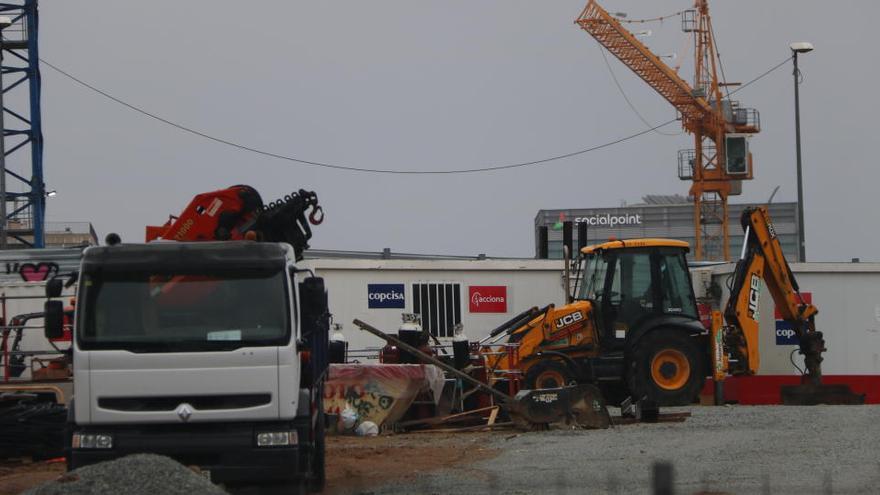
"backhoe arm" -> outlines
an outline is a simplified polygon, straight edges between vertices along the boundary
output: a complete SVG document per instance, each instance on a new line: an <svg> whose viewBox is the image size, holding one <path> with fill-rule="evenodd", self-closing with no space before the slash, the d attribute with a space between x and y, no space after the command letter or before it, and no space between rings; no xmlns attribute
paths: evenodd
<svg viewBox="0 0 880 495"><path fill-rule="evenodd" d="M816 331L814 321L816 307L804 301L799 292L799 287L784 255L778 238L765 207L744 209L741 221L745 234L743 254L736 267L728 301L724 314L727 325L725 343L738 364L732 372L736 374L755 374L759 366L759 341L758 304L762 281L766 285L782 318L791 324L800 342L800 353L805 355L806 373L812 383L819 384L821 380L821 354L826 350L821 332Z"/></svg>

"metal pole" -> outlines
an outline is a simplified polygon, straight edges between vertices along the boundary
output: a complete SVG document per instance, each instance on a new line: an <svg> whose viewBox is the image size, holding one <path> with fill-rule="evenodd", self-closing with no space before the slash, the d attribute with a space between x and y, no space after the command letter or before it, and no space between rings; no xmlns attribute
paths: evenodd
<svg viewBox="0 0 880 495"><path fill-rule="evenodd" d="M0 28L0 250L5 250L8 245L7 200L6 175L5 131L5 108L3 96L4 91L2 79L3 45L2 28Z"/></svg>
<svg viewBox="0 0 880 495"><path fill-rule="evenodd" d="M805 245L804 218L803 187L801 149L800 126L799 99L799 85L798 52L793 50L793 61L794 69L793 73L794 81L795 111L796 139L797 188L798 214L798 261L802 262L806 262Z"/></svg>

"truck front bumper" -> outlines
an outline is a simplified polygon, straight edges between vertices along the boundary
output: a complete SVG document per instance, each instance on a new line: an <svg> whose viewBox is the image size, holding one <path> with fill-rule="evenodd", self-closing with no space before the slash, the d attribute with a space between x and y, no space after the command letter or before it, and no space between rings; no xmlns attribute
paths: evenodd
<svg viewBox="0 0 880 495"><path fill-rule="evenodd" d="M137 453L149 453L167 456L187 466L195 466L210 473L211 481L219 483L250 483L283 482L306 478L311 470L310 462L312 446L307 423L293 422L256 422L252 423L212 423L173 425L94 425L74 428L67 438L68 469L72 469ZM112 435L112 449L73 449L70 444L72 433L88 433ZM296 430L298 434L298 444L293 446L257 447L256 437L259 432L288 431Z"/></svg>

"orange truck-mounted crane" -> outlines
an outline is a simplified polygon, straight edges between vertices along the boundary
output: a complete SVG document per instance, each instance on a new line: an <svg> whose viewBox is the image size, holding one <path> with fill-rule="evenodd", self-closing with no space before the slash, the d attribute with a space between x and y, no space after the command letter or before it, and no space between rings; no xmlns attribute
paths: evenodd
<svg viewBox="0 0 880 495"><path fill-rule="evenodd" d="M728 226L728 196L741 193L741 181L753 179L751 155L748 150L748 136L760 131L759 113L754 109L742 108L723 94L722 89L736 84L724 82L718 75L719 62L707 0L696 0L694 9L682 11L682 30L694 34L695 64L694 85L690 85L646 46L617 19L606 11L594 0L590 1L575 22L669 102L679 113L684 130L694 136L694 150L679 150L679 179L693 181L689 192L694 202L695 243L694 252L696 260L730 260Z"/></svg>
<svg viewBox="0 0 880 495"><path fill-rule="evenodd" d="M277 201L264 205L258 192L250 186L236 185L228 188L196 195L179 216L171 216L163 226L146 226L146 242L161 239L180 241L225 240L253 240L271 242L286 242L295 248L297 260L301 259L303 251L308 248L308 241L312 235L309 223L317 225L323 221L323 212L315 192L301 189ZM310 207L311 211L307 221L306 213Z"/></svg>

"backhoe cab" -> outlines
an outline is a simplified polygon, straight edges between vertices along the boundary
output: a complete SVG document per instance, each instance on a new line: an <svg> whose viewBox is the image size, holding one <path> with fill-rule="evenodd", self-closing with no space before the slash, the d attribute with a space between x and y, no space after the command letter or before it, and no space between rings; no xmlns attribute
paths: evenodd
<svg viewBox="0 0 880 495"><path fill-rule="evenodd" d="M626 241L617 240L583 248L577 262L567 304L557 307L550 305L542 309L533 308L493 331L484 343L484 352L491 377L499 381L516 382L511 377L520 377L523 389L550 388L575 382L600 384L611 403L630 397L650 400L665 406L688 404L697 396L707 374L707 332L699 321L696 303L685 258L689 245L682 241L662 239L639 239ZM507 343L500 345L494 343L504 336L508 335Z"/></svg>

